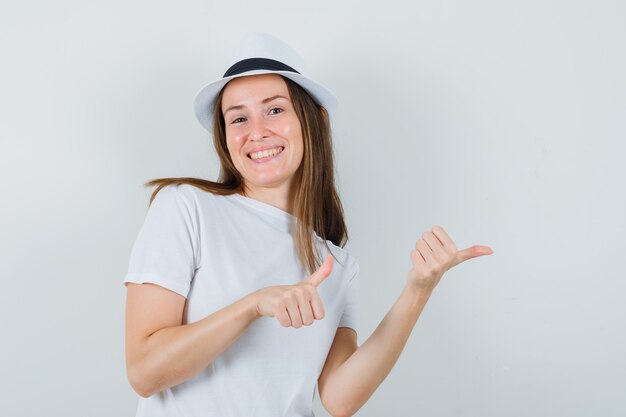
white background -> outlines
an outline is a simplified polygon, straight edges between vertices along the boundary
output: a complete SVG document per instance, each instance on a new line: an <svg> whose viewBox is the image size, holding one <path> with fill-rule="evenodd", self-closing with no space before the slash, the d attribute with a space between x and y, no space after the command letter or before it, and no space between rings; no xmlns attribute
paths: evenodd
<svg viewBox="0 0 626 417"><path fill-rule="evenodd" d="M138 397L126 380L124 356L124 278L131 247L144 218L150 190L140 185L152 178L186 176L216 180L218 167L210 136L193 118L192 99L199 87L223 74L246 31L265 31L283 39L303 55L314 77L337 93L341 108L334 136L339 186L349 227L350 249L361 265L359 344L366 340L400 294L410 265L409 252L421 234L436 224L443 226L461 250L475 244L490 246L496 253L467 261L446 273L422 314L395 368L357 416L626 416L626 267L625 260L626 4L620 1L434 1L428 2L296 1L133 1L4 2L0 7L0 214L1 414L8 416L134 416ZM327 416L316 397L316 416Z"/></svg>

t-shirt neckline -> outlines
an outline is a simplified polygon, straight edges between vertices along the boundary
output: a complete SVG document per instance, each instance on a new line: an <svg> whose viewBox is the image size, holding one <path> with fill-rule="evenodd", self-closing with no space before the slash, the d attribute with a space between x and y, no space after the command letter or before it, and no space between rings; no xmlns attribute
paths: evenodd
<svg viewBox="0 0 626 417"><path fill-rule="evenodd" d="M281 209L264 202L236 193L230 194L230 196L250 206L282 220L286 222L290 225L294 223L296 219L293 215Z"/></svg>

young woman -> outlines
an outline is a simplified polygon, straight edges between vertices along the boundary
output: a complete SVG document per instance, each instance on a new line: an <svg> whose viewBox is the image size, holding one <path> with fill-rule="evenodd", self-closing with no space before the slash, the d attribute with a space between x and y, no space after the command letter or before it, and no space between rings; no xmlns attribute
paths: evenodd
<svg viewBox="0 0 626 417"><path fill-rule="evenodd" d="M127 293L126 322L126 366L131 387L141 396L136 416L251 416L311 416L316 383L322 404L333 417L351 416L364 404L394 366L424 306L444 272L466 259L493 253L488 247L476 246L459 252L446 232L439 225L424 233L410 254L413 264L400 297L368 340L358 347L356 329L358 263L344 248L348 238L342 207L334 182L331 131L336 104L333 93L309 77L299 56L286 44L267 34L252 34L245 39L237 58L222 78L200 89L195 101L195 112L201 124L214 134L214 144L222 166L218 182L192 178L167 178L150 181L147 185L156 186L146 217L133 248L126 277Z"/></svg>

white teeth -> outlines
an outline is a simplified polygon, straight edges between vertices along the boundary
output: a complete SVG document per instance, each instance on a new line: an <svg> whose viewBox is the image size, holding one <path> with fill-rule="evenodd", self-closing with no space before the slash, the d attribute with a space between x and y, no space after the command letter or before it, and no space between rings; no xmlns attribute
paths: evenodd
<svg viewBox="0 0 626 417"><path fill-rule="evenodd" d="M273 156L281 152L284 149L281 147L277 148L274 148L270 150L266 150L254 153L249 154L252 159L256 159L263 158L269 156Z"/></svg>

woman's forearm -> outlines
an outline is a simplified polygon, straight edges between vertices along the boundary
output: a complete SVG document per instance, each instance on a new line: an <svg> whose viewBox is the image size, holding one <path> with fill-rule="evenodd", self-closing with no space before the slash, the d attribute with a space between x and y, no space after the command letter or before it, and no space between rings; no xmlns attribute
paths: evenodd
<svg viewBox="0 0 626 417"><path fill-rule="evenodd" d="M351 416L366 402L389 373L397 361L432 291L420 290L411 284L407 283L400 296L369 338L341 365L337 368L327 383L325 390L332 398L326 398L328 402L336 404L336 409L345 411L340 415Z"/></svg>
<svg viewBox="0 0 626 417"><path fill-rule="evenodd" d="M201 320L188 324L160 329L148 337L143 344L142 358L137 362L133 370L129 373L134 381L133 387L141 396L146 397L187 380L207 366L222 352L246 331L250 324L258 318L254 296L254 292L217 311Z"/></svg>

